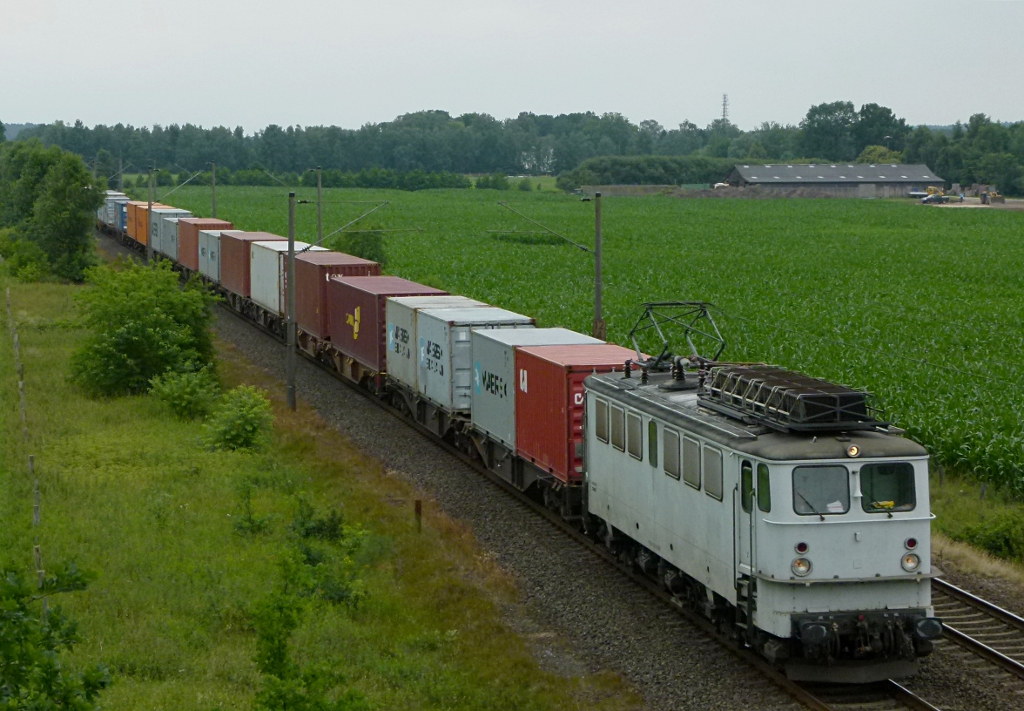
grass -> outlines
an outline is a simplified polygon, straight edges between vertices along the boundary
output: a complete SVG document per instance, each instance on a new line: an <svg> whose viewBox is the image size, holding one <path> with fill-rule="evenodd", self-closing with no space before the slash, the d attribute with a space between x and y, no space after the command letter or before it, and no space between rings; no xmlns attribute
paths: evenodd
<svg viewBox="0 0 1024 711"><path fill-rule="evenodd" d="M1024 494L1024 356L1023 215L996 211L936 210L898 201L816 200L684 200L655 196L604 199L605 311L610 339L624 341L642 301L683 299L711 301L719 307L715 315L728 341L726 359L772 362L877 392L891 417L931 450L938 460L964 474ZM501 200L583 245L593 243L593 205L559 192L423 191L326 190L324 208L325 232L330 233L382 200L390 203L362 224L397 231L387 236L388 271L537 317L540 324L589 331L592 316L593 268L592 257L549 235L523 234L539 229L499 206ZM287 232L287 189L230 187L218 190L218 216L233 220L240 228ZM187 186L166 199L200 214L209 214L209 190ZM315 205L298 206L297 236L307 240L315 235ZM315 200L315 191L299 189L299 199Z"/></svg>
<svg viewBox="0 0 1024 711"><path fill-rule="evenodd" d="M210 452L201 445L201 424L176 420L154 397L89 400L66 382L68 355L83 335L74 317L74 287L51 284L11 284L25 371L30 442L22 438L11 340L5 323L0 341L0 499L0 540L6 564L28 571L37 535L45 566L69 559L99 575L89 588L62 601L79 624L82 641L69 658L73 665L102 661L114 671L115 683L102 697L106 709L249 709L258 683L251 611L275 584L279 560L294 547L287 529L303 496L321 512L341 509L348 524L366 528L368 537L355 556L368 596L356 610L314 601L292 642L299 661L328 663L378 709L630 709L641 703L618 677L606 672L568 679L540 669L527 642L511 632L502 617L517 605L514 584L476 547L472 535L426 500L423 533L415 531L412 501L423 497L396 475L363 456L312 411L288 412L278 397L283 388L225 344L218 344L225 385L252 384L271 390L276 418L273 447L262 453ZM235 526L246 502L270 524L266 534L241 535ZM42 526L32 528L32 484L26 470L27 455L34 454L41 491Z"/></svg>

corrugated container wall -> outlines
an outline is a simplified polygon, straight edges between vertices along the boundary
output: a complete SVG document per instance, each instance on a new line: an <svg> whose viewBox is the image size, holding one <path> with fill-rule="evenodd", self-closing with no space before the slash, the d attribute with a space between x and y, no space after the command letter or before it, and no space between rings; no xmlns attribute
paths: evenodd
<svg viewBox="0 0 1024 711"><path fill-rule="evenodd" d="M286 295L288 242L275 241L253 242L251 246L251 298L255 303L272 312L283 316L286 309ZM311 247L308 243L297 241L293 245L296 252L308 248L312 251L328 251L321 247Z"/></svg>
<svg viewBox="0 0 1024 711"><path fill-rule="evenodd" d="M251 243L259 241L287 240L287 238L265 232L222 231L220 237L220 283L227 290L237 295L248 298L251 293Z"/></svg>
<svg viewBox="0 0 1024 711"><path fill-rule="evenodd" d="M473 386L471 394L471 420L474 427L514 451L516 434L517 388L515 351L520 347L575 345L603 345L601 340L563 328L544 328L540 329L499 329L473 330L471 337L473 368Z"/></svg>
<svg viewBox="0 0 1024 711"><path fill-rule="evenodd" d="M177 261L178 255L178 226L179 218L173 217L165 217L160 220L157 231L159 248L154 247L155 250L174 261Z"/></svg>
<svg viewBox="0 0 1024 711"><path fill-rule="evenodd" d="M516 429L517 454L564 482L575 483L581 480L583 438L584 380L593 373L603 373L622 370L627 359L636 358L636 352L616 345L546 346L519 348L516 353L517 418Z"/></svg>
<svg viewBox="0 0 1024 711"><path fill-rule="evenodd" d="M418 359L416 315L418 310L426 308L466 308L485 307L489 304L458 295L445 295L441 296L413 296L388 298L386 308L387 358L387 371L390 378L404 385L413 392L418 392Z"/></svg>
<svg viewBox="0 0 1024 711"><path fill-rule="evenodd" d="M461 309L424 309L417 312L418 350L419 354L418 391L429 400L450 412L466 412L470 410L473 373L471 339L471 331L475 328L534 328L533 318L495 307Z"/></svg>
<svg viewBox="0 0 1024 711"><path fill-rule="evenodd" d="M153 250L160 253L169 255L172 248L175 257L177 253L176 238L176 222L174 226L174 241L165 246L162 242L164 237L169 235L166 227L162 227L164 218L173 218L191 217L192 213L186 210L172 207L158 207L154 205L152 215L148 215L149 223L149 229L148 236Z"/></svg>
<svg viewBox="0 0 1024 711"><path fill-rule="evenodd" d="M177 261L184 266L194 271L200 271L199 248L199 230L232 230L235 226L230 222L215 218L181 218L178 223L178 250Z"/></svg>
<svg viewBox="0 0 1024 711"><path fill-rule="evenodd" d="M220 237L222 230L200 230L198 234L199 246L199 272L216 283L220 283Z"/></svg>
<svg viewBox="0 0 1024 711"><path fill-rule="evenodd" d="M385 372L387 363L385 326L386 322L386 304L388 297L397 296L432 295L446 295L444 291L393 276L371 276L367 277L331 277L328 286L330 338L335 349L341 353L351 357L366 368L379 373Z"/></svg>
<svg viewBox="0 0 1024 711"><path fill-rule="evenodd" d="M349 276L356 277L380 275L381 268L377 262L342 253L330 251L312 251L296 256L295 272L296 286L296 316L298 327L320 340L328 339L330 332L329 328L330 312L328 298L328 283L331 276Z"/></svg>

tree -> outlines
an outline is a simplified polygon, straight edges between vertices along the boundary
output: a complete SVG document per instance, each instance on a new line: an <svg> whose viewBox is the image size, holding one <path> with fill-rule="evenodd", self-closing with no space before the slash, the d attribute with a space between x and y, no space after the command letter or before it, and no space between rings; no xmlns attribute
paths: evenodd
<svg viewBox="0 0 1024 711"><path fill-rule="evenodd" d="M851 102L836 101L836 102L812 106L801 123L802 137L801 143L804 155L825 158L831 160L851 160L857 155L853 132L857 121L857 114Z"/></svg>
<svg viewBox="0 0 1024 711"><path fill-rule="evenodd" d="M880 145L868 145L858 156L856 162L862 164L895 164L902 163L902 154L895 151L891 151L884 146Z"/></svg>
<svg viewBox="0 0 1024 711"><path fill-rule="evenodd" d="M0 121L0 142L6 142L6 129L2 121Z"/></svg>
<svg viewBox="0 0 1024 711"><path fill-rule="evenodd" d="M83 280L85 269L95 261L92 229L95 211L104 201L80 157L66 152L48 171L40 187L40 193L34 205L32 220L28 234L47 254L54 275L75 282Z"/></svg>
<svg viewBox="0 0 1024 711"><path fill-rule="evenodd" d="M212 365L214 354L211 332L213 295L199 282L189 282L184 289L180 288L178 277L167 261L161 261L150 267L131 262L92 268L86 274L92 286L78 296L84 311L83 323L92 330L72 357L71 378L92 395L109 396L142 393L149 390L153 379L166 373L199 370Z"/></svg>
<svg viewBox="0 0 1024 711"><path fill-rule="evenodd" d="M910 130L904 118L897 118L889 108L872 103L863 105L857 115L857 120L853 132L856 145L856 151L860 154L867 146L882 146L894 151L902 151Z"/></svg>
<svg viewBox="0 0 1024 711"><path fill-rule="evenodd" d="M61 659L61 652L70 651L78 640L75 624L56 607L43 614L40 601L42 595L55 596L85 589L90 578L71 564L65 564L58 572L45 578L41 587L30 583L13 568L3 568L0 581L0 707L11 710L54 711L92 711L99 708L98 699L100 693L109 683L109 675L102 665L90 666L78 674L65 669Z"/></svg>

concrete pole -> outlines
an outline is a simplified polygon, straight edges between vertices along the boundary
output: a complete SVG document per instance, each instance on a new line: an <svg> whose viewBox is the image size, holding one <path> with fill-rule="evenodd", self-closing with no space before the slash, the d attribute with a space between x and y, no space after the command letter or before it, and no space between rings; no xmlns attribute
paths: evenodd
<svg viewBox="0 0 1024 711"><path fill-rule="evenodd" d="M151 229L153 208L154 184L153 169L150 169L148 179L148 200L147 223L145 226L146 232L146 252L147 262L153 262L153 253Z"/></svg>
<svg viewBox="0 0 1024 711"><path fill-rule="evenodd" d="M211 162L212 170L211 168L212 184L212 212L211 217L216 218L217 211L216 194L216 162Z"/></svg>
<svg viewBox="0 0 1024 711"><path fill-rule="evenodd" d="M286 285L287 313L286 330L287 341L286 360L286 393L287 405L293 412L296 408L296 338L295 303L295 193L290 191L289 196L288 225L288 255Z"/></svg>
<svg viewBox="0 0 1024 711"><path fill-rule="evenodd" d="M603 319L602 293L603 289L602 274L602 229L601 192L596 192L595 197L595 287L593 336L602 340L606 340L606 325Z"/></svg>
<svg viewBox="0 0 1024 711"><path fill-rule="evenodd" d="M123 169L124 171L123 162L123 157L120 157L119 160L118 183L118 191L123 193Z"/></svg>
<svg viewBox="0 0 1024 711"><path fill-rule="evenodd" d="M317 166L316 170L317 176L317 246L323 246L322 209L322 171L320 166Z"/></svg>

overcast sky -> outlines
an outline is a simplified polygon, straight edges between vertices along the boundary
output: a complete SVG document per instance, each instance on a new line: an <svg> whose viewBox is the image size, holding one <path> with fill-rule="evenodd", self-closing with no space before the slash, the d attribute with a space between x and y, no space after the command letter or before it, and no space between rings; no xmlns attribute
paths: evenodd
<svg viewBox="0 0 1024 711"><path fill-rule="evenodd" d="M95 123L241 125L249 132L271 124L334 124L352 128L422 109L487 113L502 119L519 113L620 112L632 120L654 119L671 128L687 118L702 127L721 114L722 93L729 94L731 120L746 130L766 120L797 124L811 104L837 100L887 105L912 123L947 124L981 111L1001 120L1024 120L1024 92L1019 75L1024 63L1024 2L1016 0L927 1L824 0L690 1L631 0L362 0L0 0L0 122L81 121Z"/></svg>

